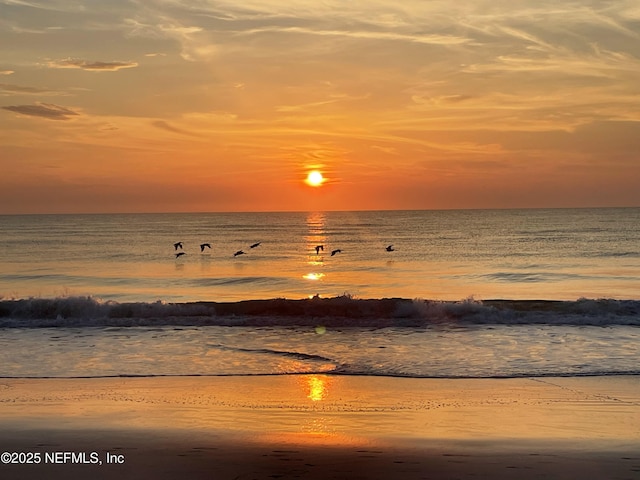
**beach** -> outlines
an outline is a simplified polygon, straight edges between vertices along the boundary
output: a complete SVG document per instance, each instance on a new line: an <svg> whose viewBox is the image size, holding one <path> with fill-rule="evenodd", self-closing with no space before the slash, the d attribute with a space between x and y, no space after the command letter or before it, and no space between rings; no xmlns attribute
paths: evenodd
<svg viewBox="0 0 640 480"><path fill-rule="evenodd" d="M1 379L0 384L0 452L15 452L9 463L0 465L1 478L105 478L227 478L231 479L306 478L597 478L640 478L640 379L636 376L515 378L505 379L437 379L323 375L258 376Z"/></svg>
<svg viewBox="0 0 640 480"><path fill-rule="evenodd" d="M640 479L640 323L638 229L639 208L517 210L56 215L0 217L5 260L0 278L0 439L0 479L274 479L280 478L341 479L571 478ZM211 241L211 250L197 247Z"/></svg>

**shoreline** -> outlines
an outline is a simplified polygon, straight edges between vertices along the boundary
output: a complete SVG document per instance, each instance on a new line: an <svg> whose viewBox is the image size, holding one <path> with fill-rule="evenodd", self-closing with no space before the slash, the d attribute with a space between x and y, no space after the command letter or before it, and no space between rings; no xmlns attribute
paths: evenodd
<svg viewBox="0 0 640 480"><path fill-rule="evenodd" d="M456 478L474 473L482 478L580 478L640 478L640 376L593 377L553 377L506 379L428 379L303 374L299 375L244 377L136 377L65 379L0 379L0 452L38 452L42 455L58 452L94 453L105 463L107 453L124 458L123 464L62 464L0 465L2 478L136 478L143 474L150 478L399 478Z"/></svg>

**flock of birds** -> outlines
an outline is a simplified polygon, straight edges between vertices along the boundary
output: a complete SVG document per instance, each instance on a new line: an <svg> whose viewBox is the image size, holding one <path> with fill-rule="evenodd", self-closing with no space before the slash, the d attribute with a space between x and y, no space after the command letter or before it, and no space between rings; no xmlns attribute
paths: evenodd
<svg viewBox="0 0 640 480"><path fill-rule="evenodd" d="M174 250L178 253L175 253L176 259L187 254L183 251L183 243L182 241L174 243ZM211 249L210 243L200 243L200 249L201 253L205 251L206 248ZM319 255L319 251L324 251L324 245L316 245L315 248L316 255ZM238 250L232 255L235 257L246 254L243 250ZM336 249L332 250L330 256L333 256L343 251L340 249ZM387 252L391 252L395 251L393 245L389 245L385 248ZM250 249L253 249L261 245L260 241L249 246ZM177 252L179 248L181 251Z"/></svg>
<svg viewBox="0 0 640 480"><path fill-rule="evenodd" d="M212 248L210 243L200 243L200 249L201 253L205 251L206 248L210 249ZM178 249L183 250L184 246L182 241L174 243L174 250L177 251ZM232 255L235 257L246 254L243 250L238 250ZM177 258L187 254L185 253L187 252L181 251L174 254ZM248 246L252 249L257 247L261 245L261 241Z"/></svg>

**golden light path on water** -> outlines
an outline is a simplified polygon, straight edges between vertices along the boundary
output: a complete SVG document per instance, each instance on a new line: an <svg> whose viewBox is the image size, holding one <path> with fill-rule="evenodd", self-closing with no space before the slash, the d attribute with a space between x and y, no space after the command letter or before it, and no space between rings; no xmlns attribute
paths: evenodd
<svg viewBox="0 0 640 480"><path fill-rule="evenodd" d="M325 276L325 273L318 272L317 269L322 268L324 264L322 256L319 255L320 251L315 249L320 246L324 247L327 240L325 230L325 214L321 212L311 212L307 217L308 234L305 238L307 244L306 246L307 250L314 253L309 254L307 264L315 270L302 276L305 279L314 282L322 281Z"/></svg>
<svg viewBox="0 0 640 480"><path fill-rule="evenodd" d="M303 279L304 278L308 280L317 281L323 278L326 275L323 273L317 273L311 272L313 273L310 273L303 275Z"/></svg>
<svg viewBox="0 0 640 480"><path fill-rule="evenodd" d="M327 392L326 380L318 376L312 375L307 378L309 390L308 398L315 402L323 400Z"/></svg>

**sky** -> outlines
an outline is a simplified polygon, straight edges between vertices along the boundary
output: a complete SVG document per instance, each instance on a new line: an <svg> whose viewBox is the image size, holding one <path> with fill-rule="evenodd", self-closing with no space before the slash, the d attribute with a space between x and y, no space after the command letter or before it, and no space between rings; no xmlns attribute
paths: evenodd
<svg viewBox="0 0 640 480"><path fill-rule="evenodd" d="M122 0L96 1L54 0L0 0L0 213L163 212L418 209L640 206L640 3L636 0L455 0ZM325 176L321 186L311 187L303 181L314 168Z"/></svg>

